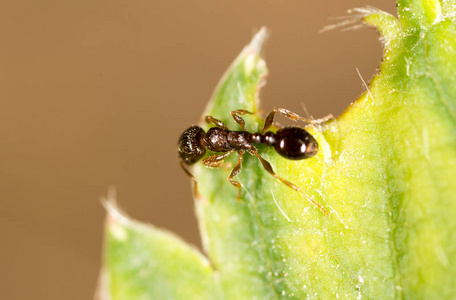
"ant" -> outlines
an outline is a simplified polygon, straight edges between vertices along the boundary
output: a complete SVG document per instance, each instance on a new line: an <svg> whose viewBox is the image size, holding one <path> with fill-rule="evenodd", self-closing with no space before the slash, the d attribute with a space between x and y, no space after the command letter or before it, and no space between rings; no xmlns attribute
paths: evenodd
<svg viewBox="0 0 456 300"><path fill-rule="evenodd" d="M181 167L194 183L194 192L197 196L197 179L187 170L186 165L192 165L200 160L207 167L216 168L221 167L224 159L234 152L239 154L238 162L232 170L228 178L231 184L239 189L238 199L240 199L242 184L232 179L240 172L244 153L247 152L257 157L265 170L282 183L305 196L308 200L328 216L330 215L324 208L294 184L278 176L274 171L270 163L263 158L253 144L261 144L274 147L277 153L290 160L300 160L315 156L319 149L318 143L310 133L299 127L283 127L275 133L267 131L273 124L274 116L277 112L294 121L301 120L308 124L323 123L330 119L331 115L319 120L313 121L302 117L286 109L280 108L274 108L267 116L261 132L251 133L246 131L244 119L240 116L254 113L243 109L233 110L230 115L241 126L242 131L232 131L221 121L211 116L206 116L205 120L209 124L216 125L205 132L200 126L194 125L183 132L178 143L178 150ZM214 152L223 153L213 155L203 159L207 149Z"/></svg>

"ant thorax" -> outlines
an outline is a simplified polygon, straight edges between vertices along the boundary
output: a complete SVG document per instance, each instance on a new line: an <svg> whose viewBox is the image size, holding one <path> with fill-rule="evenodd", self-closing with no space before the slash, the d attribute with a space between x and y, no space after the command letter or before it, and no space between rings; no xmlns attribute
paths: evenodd
<svg viewBox="0 0 456 300"><path fill-rule="evenodd" d="M232 131L215 127L209 129L205 136L204 140L204 144L208 150L215 152L226 152L232 150L238 151L241 150L248 150L252 148L251 141L252 143L252 134L246 131Z"/></svg>

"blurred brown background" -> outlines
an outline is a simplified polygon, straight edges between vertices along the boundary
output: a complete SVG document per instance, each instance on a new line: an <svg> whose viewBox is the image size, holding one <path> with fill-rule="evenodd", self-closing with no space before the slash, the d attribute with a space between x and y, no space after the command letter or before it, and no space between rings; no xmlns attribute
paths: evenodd
<svg viewBox="0 0 456 300"><path fill-rule="evenodd" d="M270 73L267 85L261 94L265 111L277 105L303 114L303 104L315 118L331 113L337 115L364 90L356 67L367 81L374 73L381 57L381 46L375 32L369 29L342 32L338 29L320 35L319 30L326 25L339 22L331 17L344 16L346 9L371 5L395 14L395 1L208 1L100 0L90 1L24 0L20 1L2 1L0 11L0 222L2 228L0 254L0 289L3 299L92 299L101 261L102 235L104 212L99 200L111 184L116 187L120 205L133 217L174 231L193 244L200 243L194 214L189 181L176 162L176 143L181 131L197 120L221 75L258 28L265 24L272 32L265 51Z"/></svg>

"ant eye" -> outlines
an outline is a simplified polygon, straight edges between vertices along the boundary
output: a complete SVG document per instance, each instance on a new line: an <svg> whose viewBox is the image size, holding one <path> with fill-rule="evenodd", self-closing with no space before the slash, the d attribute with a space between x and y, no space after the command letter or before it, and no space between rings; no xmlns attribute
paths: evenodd
<svg viewBox="0 0 456 300"><path fill-rule="evenodd" d="M274 146L275 150L282 156L288 159L294 160L298 160L313 157L318 151L318 144L314 137L309 133L305 130L297 127L286 127L277 131L275 136L276 142Z"/></svg>

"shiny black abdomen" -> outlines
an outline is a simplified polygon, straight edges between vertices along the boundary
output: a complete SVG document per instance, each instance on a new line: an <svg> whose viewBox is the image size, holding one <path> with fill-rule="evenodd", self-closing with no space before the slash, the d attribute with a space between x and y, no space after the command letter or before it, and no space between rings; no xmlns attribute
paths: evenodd
<svg viewBox="0 0 456 300"><path fill-rule="evenodd" d="M303 129L298 127L285 127L278 130L274 137L275 140L273 145L277 153L286 158L292 160L299 160L308 158L312 157L317 154L318 150L318 144L314 137L310 133Z"/></svg>

